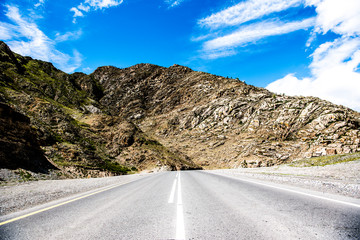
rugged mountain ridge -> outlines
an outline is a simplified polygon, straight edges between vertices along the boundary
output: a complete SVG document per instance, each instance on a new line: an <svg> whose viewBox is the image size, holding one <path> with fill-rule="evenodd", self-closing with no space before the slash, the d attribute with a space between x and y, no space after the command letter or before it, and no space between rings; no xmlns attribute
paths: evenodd
<svg viewBox="0 0 360 240"><path fill-rule="evenodd" d="M104 88L104 96L100 101L101 105L110 106L110 111L133 121L144 131L150 133L166 146L171 146L186 154L200 165L212 167L267 166L291 161L300 158L359 151L359 113L351 110L314 97L291 97L272 93L267 90L248 85L235 79L230 79L201 72L196 72L186 67L176 65L166 68L148 64L140 64L129 68L121 69L110 67L100 67L92 75Z"/></svg>
<svg viewBox="0 0 360 240"><path fill-rule="evenodd" d="M155 168L172 169L191 169L200 166L208 168L266 166L288 162L298 158L360 151L360 114L347 108L313 97L292 97L274 94L264 89L248 85L238 80L226 78L192 70L186 67L175 65L167 68L149 64L140 64L124 69L107 66L96 69L92 74L88 75L82 73L66 74L54 68L51 64L12 53L5 43L0 43L0 100L29 117L33 126L38 131L39 141L45 152L45 156L58 166L77 174L110 174L112 167L143 170Z"/></svg>

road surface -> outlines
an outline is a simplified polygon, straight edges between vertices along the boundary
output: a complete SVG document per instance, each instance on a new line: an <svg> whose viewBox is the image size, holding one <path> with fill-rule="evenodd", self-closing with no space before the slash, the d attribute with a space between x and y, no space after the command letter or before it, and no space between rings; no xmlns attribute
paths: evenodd
<svg viewBox="0 0 360 240"><path fill-rule="evenodd" d="M213 174L201 171L182 171L180 172L164 172L152 175L126 184L111 187L53 204L48 204L29 210L1 217L0 222L0 239L153 239L360 239L360 205L310 195L295 191L288 190Z"/></svg>

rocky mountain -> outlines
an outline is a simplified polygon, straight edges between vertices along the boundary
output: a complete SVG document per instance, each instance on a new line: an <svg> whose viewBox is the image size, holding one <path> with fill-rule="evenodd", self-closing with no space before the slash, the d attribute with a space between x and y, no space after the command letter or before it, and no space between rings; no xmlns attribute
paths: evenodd
<svg viewBox="0 0 360 240"><path fill-rule="evenodd" d="M312 97L291 97L272 93L265 89L248 85L238 80L226 78L192 70L186 67L176 65L166 68L148 64L140 64L129 68L121 69L110 67L98 68L91 76L104 87L104 95L100 100L100 105L109 106L109 111L132 121L138 125L143 131L149 133L166 146L175 148L184 153L201 166L214 168L219 167L266 166L288 162L300 158L359 151L360 129L360 114L342 106L338 106L326 101Z"/></svg>
<svg viewBox="0 0 360 240"><path fill-rule="evenodd" d="M33 153L38 152L39 157L45 158L48 165L52 165L61 170L61 174L71 177L104 176L115 175L144 170L155 170L196 169L200 167L192 162L190 158L174 149L164 146L130 121L109 111L109 107L101 105L100 101L104 94L104 87L93 77L81 73L67 74L57 69L50 63L36 60L13 53L5 43L0 42L0 98L1 106L7 111L1 111L1 143L8 142L8 135L17 136L11 139L12 148L18 151L9 150L6 145L2 145L0 152L0 168L15 168L19 167L34 171L43 171ZM23 143L30 149L35 151L22 151L22 147L16 148ZM19 123L13 121L12 113L16 113ZM20 128L12 130L15 126ZM22 122L28 124L22 126Z"/></svg>
<svg viewBox="0 0 360 240"><path fill-rule="evenodd" d="M155 169L180 169L267 166L284 163L300 158L360 151L360 114L350 109L313 97L292 97L274 94L262 88L258 88L237 80L194 71L186 67L175 65L167 68L149 64L140 64L124 69L109 66L97 68L90 76L82 73L67 74L58 70L49 63L21 56L12 52L5 43L0 42L0 101L29 118L31 127L37 132L37 140L44 152L44 156L57 167L71 174L83 176L94 176L124 173L134 170Z"/></svg>

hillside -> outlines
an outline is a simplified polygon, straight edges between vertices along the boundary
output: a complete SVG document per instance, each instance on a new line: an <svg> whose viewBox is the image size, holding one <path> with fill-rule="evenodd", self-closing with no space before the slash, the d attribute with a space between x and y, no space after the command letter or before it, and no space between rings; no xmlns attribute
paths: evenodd
<svg viewBox="0 0 360 240"><path fill-rule="evenodd" d="M136 171L162 169L167 170L200 168L185 155L180 153L175 150L164 146L126 119L112 114L107 110L108 106L103 106L98 102L103 95L103 88L93 77L80 73L69 75L53 67L51 63L36 60L13 53L4 42L0 42L0 100L3 105L27 119L32 129L32 136L42 149L42 155L61 170L61 174L71 177L104 176L123 174ZM19 167L34 171L40 171L44 169L37 167L37 160L32 158L30 154L25 153L13 155L11 161L16 164L9 165L9 151L2 145L0 156L6 156L0 160L0 169L5 167L13 169ZM18 139L12 142L14 148L26 137L22 131L18 131ZM2 121L1 129L11 129L10 121ZM32 166L20 164L29 159L33 160ZM1 142L6 141L6 136L1 135ZM6 113L2 113L3 118L7 118Z"/></svg>
<svg viewBox="0 0 360 240"><path fill-rule="evenodd" d="M266 166L288 162L300 158L354 152L359 150L359 138L360 114L344 107L313 97L292 97L274 94L264 89L251 86L239 81L192 70L186 67L176 65L166 68L148 64L140 64L129 68L121 69L110 67L98 68L91 76L98 81L104 88L104 95L99 102L104 106L109 106L109 111L113 114L122 116L134 122L145 132L149 133L165 145L173 147L186 154L197 163L205 167L215 168L219 167Z"/></svg>
<svg viewBox="0 0 360 240"><path fill-rule="evenodd" d="M0 42L0 102L29 118L31 127L36 133L38 143L43 150L44 156L58 168L72 176L101 176L125 173L138 170L166 169L170 170L179 169L268 166L290 162L295 159L360 151L360 114L350 109L313 97L292 97L271 93L265 89L251 86L237 80L194 71L186 67L175 65L167 68L149 64L140 64L124 69L109 66L97 68L90 76L82 73L67 74L57 69L50 63L36 60L13 53L4 42Z"/></svg>

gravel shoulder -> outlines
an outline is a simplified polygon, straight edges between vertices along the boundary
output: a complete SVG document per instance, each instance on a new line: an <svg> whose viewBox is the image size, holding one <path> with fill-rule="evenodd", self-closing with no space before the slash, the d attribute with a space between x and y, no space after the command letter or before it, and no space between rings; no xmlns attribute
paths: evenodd
<svg viewBox="0 0 360 240"><path fill-rule="evenodd" d="M210 172L228 176L241 178L243 177L289 185L326 193L341 195L360 199L360 160L355 161L340 163L332 165L308 167L292 167L288 165L283 165L270 167L254 168L229 169L213 170L207 170Z"/></svg>
<svg viewBox="0 0 360 240"><path fill-rule="evenodd" d="M139 179L149 175L149 174L144 173L140 174L126 175L121 176L100 178L80 179L52 180L29 181L15 185L0 186L0 216L32 207L55 200L77 194L112 185L124 183Z"/></svg>

